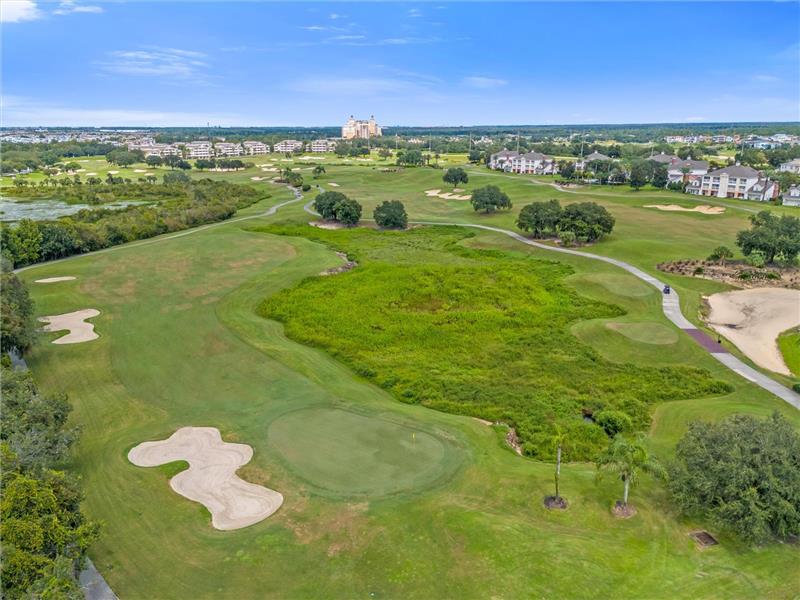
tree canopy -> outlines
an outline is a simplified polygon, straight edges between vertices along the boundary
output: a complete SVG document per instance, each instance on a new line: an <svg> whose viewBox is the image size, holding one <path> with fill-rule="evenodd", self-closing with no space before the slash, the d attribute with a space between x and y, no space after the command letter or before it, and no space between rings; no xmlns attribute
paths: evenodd
<svg viewBox="0 0 800 600"><path fill-rule="evenodd" d="M349 198L343 193L335 191L327 191L320 194L315 198L314 205L314 209L321 215L323 219L337 221L349 225L356 225L360 219L362 212L362 206L356 201Z"/></svg>
<svg viewBox="0 0 800 600"><path fill-rule="evenodd" d="M755 251L761 252L768 263L774 262L777 257L787 262L793 262L800 252L800 218L784 214L779 217L768 211L762 211L750 217L751 229L738 232L736 242L745 256L749 256Z"/></svg>
<svg viewBox="0 0 800 600"><path fill-rule="evenodd" d="M421 151L417 149L411 149L399 154L396 162L400 165L413 166L421 166L424 162L424 158Z"/></svg>
<svg viewBox="0 0 800 600"><path fill-rule="evenodd" d="M36 325L33 317L34 305L24 284L11 272L2 273L0 284L0 308L2 323L2 335L0 335L0 350L4 353L14 350L21 354L28 350L34 342L36 333Z"/></svg>
<svg viewBox="0 0 800 600"><path fill-rule="evenodd" d="M408 222L408 217L404 206L401 201L393 200L391 201L384 201L374 209L373 217L379 227L384 228L405 229Z"/></svg>
<svg viewBox="0 0 800 600"><path fill-rule="evenodd" d="M517 219L517 226L522 230L531 232L536 237L542 237L548 233L556 234L562 215L563 211L559 201L556 198L549 201L543 202L534 202L522 208Z"/></svg>
<svg viewBox="0 0 800 600"><path fill-rule="evenodd" d="M493 185L489 185L473 191L471 202L475 211L483 210L484 212L489 213L499 209L508 209L512 208L512 203L508 195L498 187Z"/></svg>
<svg viewBox="0 0 800 600"><path fill-rule="evenodd" d="M716 525L732 530L744 539L753 542L764 542L773 537L785 538L790 535L800 535L800 436L787 419L776 412L766 420L747 415L734 415L716 423L692 422L676 449L676 458L670 469L670 488L673 498L684 512L707 515Z"/></svg>
<svg viewBox="0 0 800 600"><path fill-rule="evenodd" d="M442 178L445 183L449 183L455 187L460 183L468 183L469 178L467 173L462 167L455 167L447 169Z"/></svg>
<svg viewBox="0 0 800 600"><path fill-rule="evenodd" d="M598 240L612 231L615 223L614 217L603 207L593 202L574 203L562 208L558 200L553 199L545 202L535 202L523 207L517 220L517 226L524 231L530 231L534 236L539 237L568 233L582 242L590 242Z"/></svg>

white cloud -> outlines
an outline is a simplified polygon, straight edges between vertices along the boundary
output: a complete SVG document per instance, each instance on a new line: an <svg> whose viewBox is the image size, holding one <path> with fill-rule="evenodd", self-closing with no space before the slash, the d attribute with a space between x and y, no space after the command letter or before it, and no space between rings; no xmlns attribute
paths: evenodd
<svg viewBox="0 0 800 600"><path fill-rule="evenodd" d="M418 9L417 8L413 8L408 11L408 16L412 18L417 18L422 16L422 12Z"/></svg>
<svg viewBox="0 0 800 600"><path fill-rule="evenodd" d="M329 19L332 20L338 20L344 18L344 15L343 15L336 13L332 13L329 15Z"/></svg>
<svg viewBox="0 0 800 600"><path fill-rule="evenodd" d="M754 82L759 83L775 83L782 82L780 78L774 75L766 74L755 74L752 78Z"/></svg>
<svg viewBox="0 0 800 600"><path fill-rule="evenodd" d="M98 63L102 70L108 73L136 76L167 77L183 80L204 81L205 77L204 71L208 64L205 60L208 56L201 52L172 48L148 47L142 50L127 50L113 51L108 54L108 60Z"/></svg>
<svg viewBox="0 0 800 600"><path fill-rule="evenodd" d="M350 41L363 40L367 37L363 35L348 35L342 34L344 35L338 35L327 38L327 41L335 42L336 41Z"/></svg>
<svg viewBox="0 0 800 600"><path fill-rule="evenodd" d="M0 4L0 22L11 23L35 20L40 18L44 15L33 0L3 0Z"/></svg>
<svg viewBox="0 0 800 600"><path fill-rule="evenodd" d="M462 79L462 84L468 87L479 89L489 89L505 85L509 82L503 79L478 76L470 76Z"/></svg>
<svg viewBox="0 0 800 600"><path fill-rule="evenodd" d="M105 11L101 6L77 4L74 0L62 0L59 5L58 8L53 11L53 14L60 15L66 15L76 13L101 13Z"/></svg>
<svg viewBox="0 0 800 600"><path fill-rule="evenodd" d="M133 127L138 126L200 126L210 122L224 126L240 126L248 124L247 119L235 114L222 114L135 109L118 107L102 108L67 107L31 99L5 95L2 99L4 114L4 125L13 127L30 126L44 126L48 127L67 126L73 127L86 126L108 127L115 126Z"/></svg>

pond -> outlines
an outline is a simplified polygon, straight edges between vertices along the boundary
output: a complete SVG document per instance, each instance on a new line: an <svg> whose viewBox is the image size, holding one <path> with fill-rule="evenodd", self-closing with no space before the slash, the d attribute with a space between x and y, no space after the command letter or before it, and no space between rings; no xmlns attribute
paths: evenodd
<svg viewBox="0 0 800 600"><path fill-rule="evenodd" d="M58 200L12 201L0 197L0 222L15 222L22 219L41 220L53 220L63 216L72 215L83 209L92 209L103 208L120 209L131 205L148 204L148 202L138 201L123 201L99 205L77 204L71 204Z"/></svg>

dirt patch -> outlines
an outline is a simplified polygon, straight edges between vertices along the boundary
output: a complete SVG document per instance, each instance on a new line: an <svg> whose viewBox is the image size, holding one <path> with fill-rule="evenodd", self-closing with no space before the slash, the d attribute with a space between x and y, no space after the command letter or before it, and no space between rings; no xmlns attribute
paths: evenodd
<svg viewBox="0 0 800 600"><path fill-rule="evenodd" d="M741 288L781 287L795 289L800 289L800 268L794 267L781 267L755 268L740 260L721 263L705 260L680 260L672 262L658 264L657 267L660 271L679 274L684 276L697 277L718 281Z"/></svg>
<svg viewBox="0 0 800 600"><path fill-rule="evenodd" d="M314 221L308 223L310 226L315 227L322 229L333 230L337 230L347 228L347 226L343 224L338 222L328 221Z"/></svg>
<svg viewBox="0 0 800 600"><path fill-rule="evenodd" d="M129 462L142 467L152 467L180 460L188 462L190 468L179 473L170 480L170 487L179 494L206 507L212 515L212 524L216 529L225 530L239 529L260 522L274 513L283 504L283 496L276 491L244 481L236 475L236 471L252 459L253 451L249 445L224 442L218 429L211 427L182 427L166 440L147 442L138 445L128 453Z"/></svg>
<svg viewBox="0 0 800 600"><path fill-rule="evenodd" d="M522 451L521 441L515 429L510 426L506 435L506 442L518 455L522 456L523 452Z"/></svg>
<svg viewBox="0 0 800 600"><path fill-rule="evenodd" d="M637 510L633 505L629 504L625 505L621 500L617 500L612 511L615 517L622 519L627 519L632 517L636 514Z"/></svg>
<svg viewBox="0 0 800 600"><path fill-rule="evenodd" d="M320 273L321 276L325 276L334 275L342 273L349 271L358 266L357 262L348 260L347 255L344 253L336 251L336 254L338 257L345 261L345 264L337 267L333 267L325 270Z"/></svg>
<svg viewBox="0 0 800 600"><path fill-rule="evenodd" d="M783 332L800 325L800 290L794 290L778 288L757 288L714 294L706 299L710 310L707 321L709 326L732 342L749 358L758 365L766 369L789 376L791 373L785 363L777 343L778 336Z"/></svg>
<svg viewBox="0 0 800 600"><path fill-rule="evenodd" d="M645 208L654 208L663 211L688 212L694 212L709 215L718 215L724 213L727 208L719 206L700 205L690 208L685 207L673 204L668 205L644 205Z"/></svg>
<svg viewBox="0 0 800 600"><path fill-rule="evenodd" d="M552 510L563 510L567 509L568 505L567 501L562 497L548 496L544 496L543 503L546 508Z"/></svg>
<svg viewBox="0 0 800 600"><path fill-rule="evenodd" d="M46 332L53 332L65 330L69 330L68 334L56 339L51 343L60 345L80 343L94 340L100 337L94 331L94 324L86 322L85 319L93 318L101 313L95 309L85 309L69 313L42 317L37 320L47 324L41 329Z"/></svg>

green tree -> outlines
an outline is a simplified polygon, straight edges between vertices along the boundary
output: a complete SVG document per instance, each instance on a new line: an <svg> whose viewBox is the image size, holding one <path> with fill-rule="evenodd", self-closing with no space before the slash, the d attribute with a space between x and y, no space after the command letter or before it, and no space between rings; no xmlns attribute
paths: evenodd
<svg viewBox="0 0 800 600"><path fill-rule="evenodd" d="M751 229L738 232L736 242L745 256L749 257L755 251L763 253L767 263L772 263L778 255L786 262L794 262L800 252L800 218L784 214L779 217L774 215L769 211L762 211L750 217Z"/></svg>
<svg viewBox="0 0 800 600"><path fill-rule="evenodd" d="M345 197L337 202L334 207L335 220L343 224L352 226L358 224L362 213L362 207L356 200Z"/></svg>
<svg viewBox="0 0 800 600"><path fill-rule="evenodd" d="M733 258L733 253L728 247L724 246L717 246L709 256L707 260L712 261L716 261L723 265L725 264L726 260Z"/></svg>
<svg viewBox="0 0 800 600"><path fill-rule="evenodd" d="M461 183L468 184L468 175L464 169L460 167L447 168L442 178L445 183L449 183L455 188Z"/></svg>
<svg viewBox="0 0 800 600"><path fill-rule="evenodd" d="M330 220L335 219L335 207L338 202L347 198L343 193L335 191L327 191L317 195L314 201L314 209L323 219Z"/></svg>
<svg viewBox="0 0 800 600"><path fill-rule="evenodd" d="M394 200L390 201L384 201L374 209L373 217L377 225L382 228L392 229L405 229L408 222L408 217L404 206L401 201Z"/></svg>
<svg viewBox="0 0 800 600"><path fill-rule="evenodd" d="M32 345L36 336L36 324L34 320L34 305L24 284L13 272L4 272L0 277L0 349L3 354L13 350L23 355Z"/></svg>
<svg viewBox="0 0 800 600"><path fill-rule="evenodd" d="M425 162L421 151L417 149L411 149L413 150L408 150L398 155L397 161L398 165L413 166L421 166Z"/></svg>
<svg viewBox="0 0 800 600"><path fill-rule="evenodd" d="M716 525L730 529L749 542L762 543L773 537L785 538L791 535L800 535L800 436L788 420L775 411L767 420L748 415L733 415L716 423L694 422L677 445L675 462L670 466L670 490L676 503L685 513L707 515Z"/></svg>
<svg viewBox="0 0 800 600"><path fill-rule="evenodd" d="M522 208L517 219L517 226L522 230L531 232L536 237L541 237L546 233L551 233L555 234L562 215L562 209L558 200L552 199L553 200L532 203Z"/></svg>
<svg viewBox="0 0 800 600"><path fill-rule="evenodd" d="M312 173L314 178L317 178L326 173L326 168L322 165L319 165L315 166Z"/></svg>
<svg viewBox="0 0 800 600"><path fill-rule="evenodd" d="M651 166L648 161L638 160L632 164L629 179L629 184L634 190L638 190L647 184L651 176Z"/></svg>
<svg viewBox="0 0 800 600"><path fill-rule="evenodd" d="M179 171L177 172L171 172L165 173L162 177L164 185L179 184L187 184L192 182L190 178L185 172Z"/></svg>
<svg viewBox="0 0 800 600"><path fill-rule="evenodd" d="M622 506L627 508L630 488L638 482L640 472L645 472L662 479L666 477L666 471L654 457L650 455L641 438L629 439L621 435L617 435L613 439L606 450L596 458L597 473L599 477L605 470L617 474L623 483L623 491Z"/></svg>
<svg viewBox="0 0 800 600"><path fill-rule="evenodd" d="M498 187L493 185L489 185L484 187L476 189L472 194L471 203L475 211L483 210L487 214L499 209L508 209L512 208L512 203L508 195Z"/></svg>
<svg viewBox="0 0 800 600"><path fill-rule="evenodd" d="M576 169L574 161L568 161L567 160L559 162L559 175L563 178L567 180L571 180L575 178L576 174Z"/></svg>
<svg viewBox="0 0 800 600"><path fill-rule="evenodd" d="M145 161L148 166L153 167L158 167L164 164L163 160L160 156L156 155L151 155L146 157Z"/></svg>
<svg viewBox="0 0 800 600"><path fill-rule="evenodd" d="M584 202L567 205L563 210L558 225L560 231L572 231L580 241L594 242L600 239L606 235L611 233L615 224L615 218L602 206L593 202Z"/></svg>
<svg viewBox="0 0 800 600"><path fill-rule="evenodd" d="M660 164L653 169L652 181L652 185L657 188L665 188L668 182L668 173L667 166L663 164Z"/></svg>
<svg viewBox="0 0 800 600"><path fill-rule="evenodd" d="M474 150L470 150L468 156L468 160L472 163L478 163L481 161L482 155L480 151L476 149L472 149Z"/></svg>

